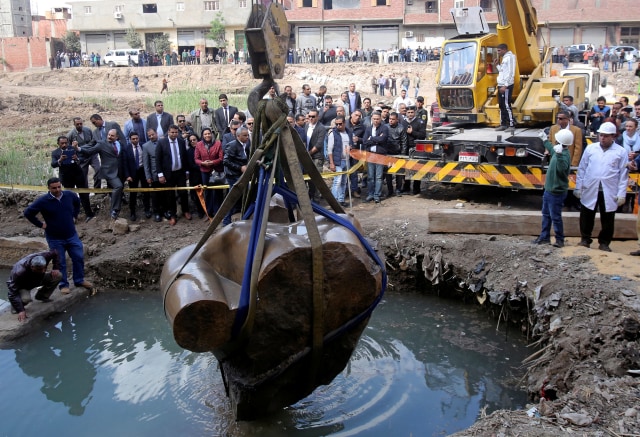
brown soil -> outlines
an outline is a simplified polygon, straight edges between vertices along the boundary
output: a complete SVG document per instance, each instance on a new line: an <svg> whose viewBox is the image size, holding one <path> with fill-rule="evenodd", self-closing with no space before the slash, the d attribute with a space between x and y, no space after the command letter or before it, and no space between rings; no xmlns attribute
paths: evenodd
<svg viewBox="0 0 640 437"><path fill-rule="evenodd" d="M478 423L458 435L504 435L553 436L573 431L585 435L640 435L640 379L627 375L629 369L640 369L640 348L637 329L640 312L635 258L625 255L638 247L634 241L615 241L612 254L576 247L577 239L569 239L569 246L562 250L528 244L530 239L507 236L429 234L427 213L430 209L451 208L463 203L465 210L484 209L538 210L541 203L536 194L433 184L426 186L420 196L391 197L378 205L360 203L356 198L351 210L386 257L393 288L417 284L421 290L434 290L421 278L423 265L440 250L450 272L448 285L456 285L454 292L474 298L469 289L482 280L485 288L478 287L480 300L500 302L485 306L496 314L511 314L510 321L532 339L532 356L525 365L526 375L521 384L530 394L537 411L531 418L524 412L499 411L486 417L480 410ZM70 128L72 116L101 112L106 119L124 123L130 105L144 105L150 85L159 85L164 74L168 72L174 89L184 86L205 88L213 82L223 89L243 90L258 83L250 77L248 66L225 66L81 69L0 75L0 129L4 132L34 121L49 134L48 139ZM98 194L91 201L101 209L96 220L78 225L79 233L87 249L88 274L102 287L153 289L165 259L175 251L198 240L206 228L207 222L180 220L176 226L141 219L127 235L113 235L108 217L108 199ZM315 90L321 82L327 84L330 94L336 94L354 80L359 90L370 91L369 80L372 74L409 71L411 76L420 68L423 84L433 83L436 65L395 64L388 66L333 65L321 67L289 66L280 87L288 83L298 90L305 81ZM42 236L42 231L34 228L19 214L37 193L20 191L0 191L0 236ZM80 97L108 95L113 109L107 112L98 104L84 103ZM611 80L621 82L621 93L634 94L631 79L618 72ZM143 92L133 94L130 78L135 72L141 79ZM431 102L435 94L431 84L422 93ZM45 132L34 137L34 148L41 142ZM142 113L152 112L146 106Z"/></svg>

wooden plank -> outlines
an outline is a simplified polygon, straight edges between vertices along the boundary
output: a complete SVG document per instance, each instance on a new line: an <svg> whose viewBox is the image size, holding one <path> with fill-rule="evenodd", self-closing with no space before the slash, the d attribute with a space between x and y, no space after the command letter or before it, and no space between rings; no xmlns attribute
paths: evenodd
<svg viewBox="0 0 640 437"><path fill-rule="evenodd" d="M539 234L541 223L541 211L486 210L454 209L441 209L428 211L429 233L497 234L512 235L526 235L535 236ZM637 239L636 225L637 216L633 214L616 214L614 239ZM565 236L572 237L579 237L579 212L562 212ZM595 226L592 236L595 240L600 230L600 221L599 214L596 214Z"/></svg>

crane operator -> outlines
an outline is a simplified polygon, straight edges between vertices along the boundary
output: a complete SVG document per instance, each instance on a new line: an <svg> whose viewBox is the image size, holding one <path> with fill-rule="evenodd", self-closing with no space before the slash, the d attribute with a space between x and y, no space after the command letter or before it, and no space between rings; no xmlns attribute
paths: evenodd
<svg viewBox="0 0 640 437"><path fill-rule="evenodd" d="M510 127L514 127L515 123L510 102L512 95L514 84L516 65L516 57L508 48L507 44L500 44L497 48L497 52L499 56L494 62L499 73L497 79L499 108L500 106L501 121L500 126L495 129L498 131L503 131Z"/></svg>

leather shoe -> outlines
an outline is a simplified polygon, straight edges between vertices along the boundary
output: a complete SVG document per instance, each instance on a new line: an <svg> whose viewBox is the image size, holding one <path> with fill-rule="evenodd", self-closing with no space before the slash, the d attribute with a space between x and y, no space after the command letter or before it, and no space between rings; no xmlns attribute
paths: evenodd
<svg viewBox="0 0 640 437"><path fill-rule="evenodd" d="M588 248L590 247L590 243L589 242L585 240L582 240L576 245Z"/></svg>
<svg viewBox="0 0 640 437"><path fill-rule="evenodd" d="M564 247L565 245L566 244L562 241L556 241L553 245L553 247L560 248Z"/></svg>
<svg viewBox="0 0 640 437"><path fill-rule="evenodd" d="M509 127L505 126L502 125L496 128L495 127L495 131L504 131Z"/></svg>
<svg viewBox="0 0 640 437"><path fill-rule="evenodd" d="M148 219L152 217L152 215L151 211L147 210L146 209L144 213L146 218Z"/></svg>
<svg viewBox="0 0 640 437"><path fill-rule="evenodd" d="M187 220L191 220L192 218L192 217L191 213L187 212L185 212L184 214L183 212L183 217Z"/></svg>
<svg viewBox="0 0 640 437"><path fill-rule="evenodd" d="M173 226L175 225L177 221L176 218L172 217L169 219L169 223L172 227Z"/></svg>
<svg viewBox="0 0 640 437"><path fill-rule="evenodd" d="M609 246L610 245L604 244L599 244L599 245L598 249L602 251L611 252L613 252L612 251Z"/></svg>
<svg viewBox="0 0 640 437"><path fill-rule="evenodd" d="M132 213L130 216L130 220L134 222L137 220L137 217L135 213Z"/></svg>
<svg viewBox="0 0 640 437"><path fill-rule="evenodd" d="M89 223L91 220L95 218L95 215L90 215L92 216L87 216L85 219L85 223Z"/></svg>
<svg viewBox="0 0 640 437"><path fill-rule="evenodd" d="M631 254L629 255L634 256L640 256L640 250L635 251L629 253Z"/></svg>
<svg viewBox="0 0 640 437"><path fill-rule="evenodd" d="M114 221L115 220L118 218L118 212L114 210L112 211L111 212L111 217Z"/></svg>
<svg viewBox="0 0 640 437"><path fill-rule="evenodd" d="M154 220L156 222L162 222L162 219L161 215L157 214L156 213Z"/></svg>
<svg viewBox="0 0 640 437"><path fill-rule="evenodd" d="M86 281L84 281L80 283L74 284L77 287L82 287L87 289L91 289L95 286L93 284L85 280Z"/></svg>

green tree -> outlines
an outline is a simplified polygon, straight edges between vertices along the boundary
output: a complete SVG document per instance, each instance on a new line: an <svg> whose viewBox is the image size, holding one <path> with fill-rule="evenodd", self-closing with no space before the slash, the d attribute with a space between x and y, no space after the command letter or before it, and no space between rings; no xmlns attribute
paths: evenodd
<svg viewBox="0 0 640 437"><path fill-rule="evenodd" d="M161 54L165 52L169 52L171 47L171 44L169 40L169 35L165 33L163 33L163 34L153 39L153 44L155 47L156 54L157 53Z"/></svg>
<svg viewBox="0 0 640 437"><path fill-rule="evenodd" d="M68 52L75 52L80 53L81 47L79 35L72 31L68 31L63 38L63 42L65 46L65 50Z"/></svg>
<svg viewBox="0 0 640 437"><path fill-rule="evenodd" d="M125 39L130 47L135 49L144 47L140 36L136 31L132 25L127 29L125 36Z"/></svg>
<svg viewBox="0 0 640 437"><path fill-rule="evenodd" d="M221 11L218 11L215 18L211 23L211 27L208 34L206 38L214 40L219 47L226 47L225 28L225 23L224 18Z"/></svg>

